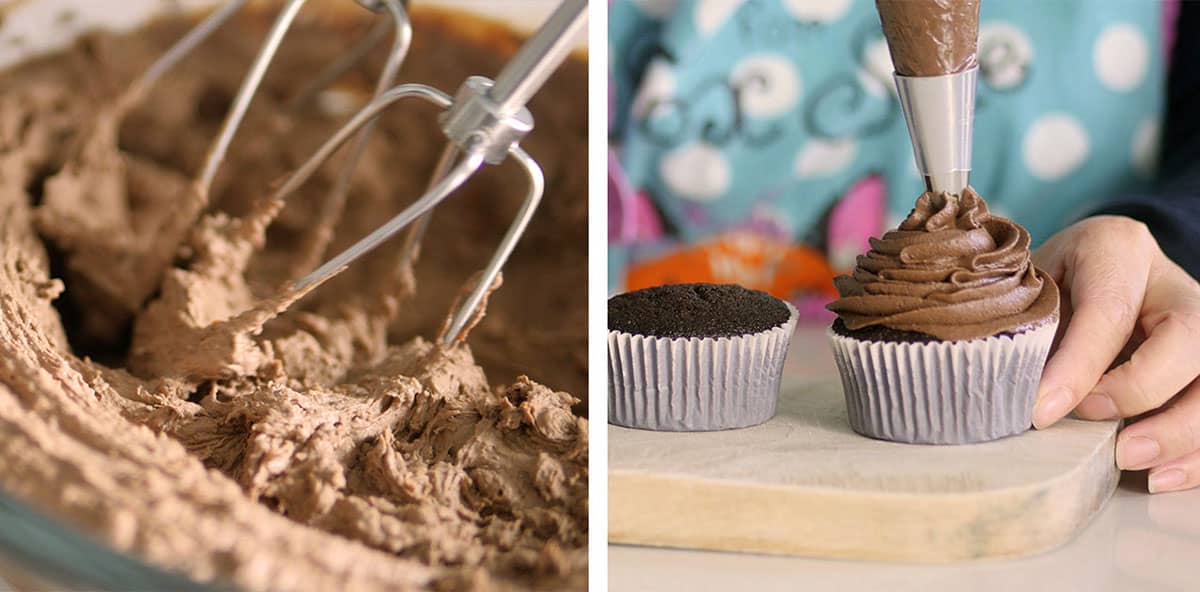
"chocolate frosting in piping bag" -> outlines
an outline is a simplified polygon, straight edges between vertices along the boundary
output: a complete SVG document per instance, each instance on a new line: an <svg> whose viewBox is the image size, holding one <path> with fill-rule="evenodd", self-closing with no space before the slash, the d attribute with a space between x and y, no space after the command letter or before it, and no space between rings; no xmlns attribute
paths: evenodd
<svg viewBox="0 0 1200 592"><path fill-rule="evenodd" d="M921 333L946 341L977 339L1004 333L1020 333L1057 317L1059 292L1052 279L1030 262L1030 234L1016 223L990 214L986 204L971 187L960 196L942 193L925 193L897 230L889 231L880 239L871 239L871 251L859 257L852 275L836 277L834 282L842 297L829 305L851 331L876 326Z"/></svg>
<svg viewBox="0 0 1200 592"><path fill-rule="evenodd" d="M979 0L876 0L877 8L896 72L903 76L937 76L965 71L976 65L979 12Z"/></svg>

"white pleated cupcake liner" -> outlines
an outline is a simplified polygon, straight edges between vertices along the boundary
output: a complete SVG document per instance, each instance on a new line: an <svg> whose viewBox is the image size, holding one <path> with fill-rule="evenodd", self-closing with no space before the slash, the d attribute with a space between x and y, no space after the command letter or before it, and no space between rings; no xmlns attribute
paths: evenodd
<svg viewBox="0 0 1200 592"><path fill-rule="evenodd" d="M608 331L609 422L619 426L660 431L711 431L746 427L763 423L774 416L784 364L798 315L796 307L786 303L790 314L786 322L772 329L744 336L713 338L663 338Z"/></svg>
<svg viewBox="0 0 1200 592"><path fill-rule="evenodd" d="M899 442L926 444L960 444L989 441L1023 432L1030 428L1038 384L1058 325L1056 320L1012 336L997 336L974 340L919 343L870 341L840 335L830 329L828 333L843 385L850 424L855 431L868 437Z"/></svg>

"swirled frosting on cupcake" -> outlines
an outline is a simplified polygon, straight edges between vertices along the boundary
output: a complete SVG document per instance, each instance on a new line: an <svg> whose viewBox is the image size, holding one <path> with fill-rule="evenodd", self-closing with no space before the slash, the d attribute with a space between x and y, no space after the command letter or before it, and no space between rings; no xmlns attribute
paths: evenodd
<svg viewBox="0 0 1200 592"><path fill-rule="evenodd" d="M923 193L910 215L896 229L870 241L871 251L858 257L853 275L839 276L833 281L842 297L828 306L851 332L875 326L923 334L947 341L978 339L1006 333L1019 333L1040 325L1058 316L1058 288L1046 273L1035 268L1030 259L1030 234L1011 220L991 215L984 200L970 187L961 196L943 193Z"/></svg>

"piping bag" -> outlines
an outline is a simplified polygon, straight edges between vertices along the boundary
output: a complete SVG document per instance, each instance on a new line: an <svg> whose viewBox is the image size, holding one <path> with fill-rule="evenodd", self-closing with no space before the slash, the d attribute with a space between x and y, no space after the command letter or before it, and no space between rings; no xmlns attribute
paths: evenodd
<svg viewBox="0 0 1200 592"><path fill-rule="evenodd" d="M927 191L961 194L968 184L970 171L976 84L978 66L976 61L979 17L979 0L875 0L895 70L894 77L900 102L913 146L917 169L924 179Z"/></svg>

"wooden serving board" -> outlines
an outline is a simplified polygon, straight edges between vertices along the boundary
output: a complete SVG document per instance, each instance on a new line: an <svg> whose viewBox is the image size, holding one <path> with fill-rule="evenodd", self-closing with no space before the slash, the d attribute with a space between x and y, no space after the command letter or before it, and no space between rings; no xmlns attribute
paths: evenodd
<svg viewBox="0 0 1200 592"><path fill-rule="evenodd" d="M1117 422L1088 422L1069 418L1044 431L1031 431L995 442L960 446L923 446L876 441L858 435L849 428L840 384L836 379L806 380L785 377L777 416L766 424L741 430L701 433L652 432L609 426L609 539L614 543L843 558L929 562L945 562L1036 554L1067 542L1088 523L1114 491L1119 474L1113 459Z"/></svg>

